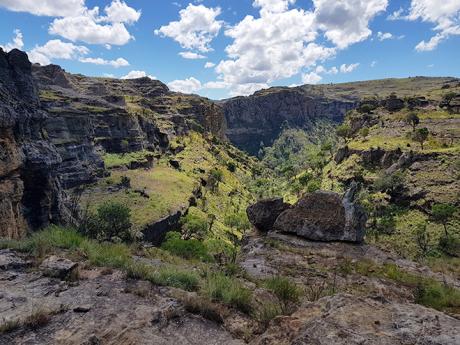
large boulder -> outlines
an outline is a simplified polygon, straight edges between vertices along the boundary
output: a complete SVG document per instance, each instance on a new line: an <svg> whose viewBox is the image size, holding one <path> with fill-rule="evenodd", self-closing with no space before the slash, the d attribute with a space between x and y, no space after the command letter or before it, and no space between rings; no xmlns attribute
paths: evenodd
<svg viewBox="0 0 460 345"><path fill-rule="evenodd" d="M355 189L352 189L343 198L337 193L321 191L307 194L300 199L293 207L281 213L276 220L273 227L275 231L287 233L293 233L309 240L320 241L342 241L359 243L362 242L365 234L365 225L367 218L363 208L353 202Z"/></svg>
<svg viewBox="0 0 460 345"><path fill-rule="evenodd" d="M78 264L70 260L53 255L44 260L41 264L39 268L43 271L43 275L54 278L58 278L62 280L69 278L71 278L78 266Z"/></svg>
<svg viewBox="0 0 460 345"><path fill-rule="evenodd" d="M271 230L277 218L283 211L287 210L291 206L288 204L283 202L283 198L272 198L268 199L261 200L252 205L247 208L247 215L250 222L260 231L267 232Z"/></svg>

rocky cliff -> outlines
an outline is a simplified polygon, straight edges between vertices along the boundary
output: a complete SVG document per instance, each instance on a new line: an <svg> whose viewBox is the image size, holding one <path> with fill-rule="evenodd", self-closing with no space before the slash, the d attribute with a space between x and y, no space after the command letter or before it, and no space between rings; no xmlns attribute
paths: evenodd
<svg viewBox="0 0 460 345"><path fill-rule="evenodd" d="M228 127L226 134L230 141L238 147L252 154L257 154L260 148L272 144L282 131L283 126L288 126L309 129L318 121L341 122L346 112L356 106L357 99L336 99L315 94L306 89L300 88L274 88L257 92L253 95L248 97L238 97L227 100L222 103Z"/></svg>
<svg viewBox="0 0 460 345"><path fill-rule="evenodd" d="M67 221L71 218L66 190L92 182L106 173L100 154L130 152L144 150L161 153L169 150L171 140L192 130L211 134L222 139L225 137L225 120L221 107L206 99L196 96L171 93L164 83L146 78L131 80L121 80L106 78L93 78L69 74L58 66L32 66L26 54L17 49L7 53L0 51L0 167L0 237L19 238L29 229L41 228L51 222Z"/></svg>

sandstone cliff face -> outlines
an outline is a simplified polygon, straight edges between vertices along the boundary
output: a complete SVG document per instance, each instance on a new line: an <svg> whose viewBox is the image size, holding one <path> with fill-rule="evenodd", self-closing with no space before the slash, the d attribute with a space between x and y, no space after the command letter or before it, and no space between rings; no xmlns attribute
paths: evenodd
<svg viewBox="0 0 460 345"><path fill-rule="evenodd" d="M62 161L55 148L45 139L43 131L46 113L40 110L40 103L36 86L31 76L31 65L25 53L15 50L5 53L0 49L0 154L1 158L0 163L0 236L11 238L18 238L24 235L27 228L46 224L51 221L58 221L64 216L63 207L64 196L54 168Z"/></svg>
<svg viewBox="0 0 460 345"><path fill-rule="evenodd" d="M238 147L256 155L262 143L266 146L271 144L278 136L282 130L283 125L288 125L292 127L310 129L317 120L337 122L341 122L346 112L356 107L358 99L337 99L326 96L315 94L308 88L277 88L257 92L253 95L248 97L237 97L222 102L227 123L227 129L226 134L230 141Z"/></svg>
<svg viewBox="0 0 460 345"><path fill-rule="evenodd" d="M66 190L93 182L105 173L104 164L100 155L105 152L116 153L137 151L146 149L160 153L168 150L170 141L176 136L184 134L192 129L212 134L225 140L225 121L222 109L211 101L201 97L171 93L164 83L146 78L127 80L87 77L66 73L60 66L51 65L43 67L31 65L25 53L15 50L8 53L0 51L0 237L19 238L30 229L37 229L53 222L66 222L71 218Z"/></svg>

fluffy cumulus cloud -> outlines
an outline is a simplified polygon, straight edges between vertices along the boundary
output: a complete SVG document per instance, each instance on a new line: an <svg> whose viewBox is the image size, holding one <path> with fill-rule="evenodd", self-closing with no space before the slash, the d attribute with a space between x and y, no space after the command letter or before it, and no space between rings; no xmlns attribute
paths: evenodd
<svg viewBox="0 0 460 345"><path fill-rule="evenodd" d="M4 45L0 45L0 46L3 50L8 52L9 51L16 48L17 49L21 49L24 47L23 36L22 32L18 29L14 30L14 37L13 37L11 42L7 43Z"/></svg>
<svg viewBox="0 0 460 345"><path fill-rule="evenodd" d="M205 56L194 52L190 52L189 51L185 52L180 52L179 55L184 58L187 59L204 59L207 57Z"/></svg>
<svg viewBox="0 0 460 345"><path fill-rule="evenodd" d="M223 24L224 23L216 18L221 14L221 8L208 8L203 5L197 5L189 4L185 9L179 10L180 20L171 22L167 25L155 30L155 34L171 38L178 42L184 49L197 50L201 52L207 52L212 50L210 44L214 38L217 36Z"/></svg>
<svg viewBox="0 0 460 345"><path fill-rule="evenodd" d="M145 71L136 70L132 70L127 74L121 77L121 79L135 79L140 78L147 77L153 80L157 79L155 76L147 74Z"/></svg>
<svg viewBox="0 0 460 345"><path fill-rule="evenodd" d="M372 32L369 27L369 22L379 13L386 10L388 4L388 0L345 0L341 1L333 0L313 0L315 8L315 20L319 28L324 31L324 36L340 49L345 48L354 43L362 41L369 37Z"/></svg>
<svg viewBox="0 0 460 345"><path fill-rule="evenodd" d="M460 35L460 0L412 0L408 15L403 17L399 16L401 18L413 21L418 20L435 24L434 29L437 33L427 41L423 40L416 47L416 51L430 51L435 49L439 44L450 36L455 35Z"/></svg>
<svg viewBox="0 0 460 345"><path fill-rule="evenodd" d="M32 14L40 16L50 16L61 17L78 15L85 11L84 0L0 0L0 6L8 9L12 11L33 13Z"/></svg>
<svg viewBox="0 0 460 345"><path fill-rule="evenodd" d="M345 65L347 64L342 64L339 69L341 73L349 73L353 72L357 67L358 69L359 63L352 63L354 64Z"/></svg>
<svg viewBox="0 0 460 345"><path fill-rule="evenodd" d="M75 42L79 41L94 44L123 45L127 43L133 38L127 29L126 25L134 23L139 20L142 12L129 7L123 0L113 0L109 5L104 8L103 13L99 13L99 8L95 7L91 9L85 6L85 0L0 0L0 6L4 7L10 10L15 11L27 12L35 15L57 17L52 22L48 30L50 34L57 35Z"/></svg>
<svg viewBox="0 0 460 345"><path fill-rule="evenodd" d="M28 54L30 61L44 65L50 64L52 59L64 59L69 60L76 59L80 57L89 53L89 49L87 47L74 45L73 43L67 43L62 41L58 39L48 41L45 45L41 46L37 46L27 53Z"/></svg>
<svg viewBox="0 0 460 345"><path fill-rule="evenodd" d="M81 14L62 18L55 18L49 28L49 33L61 36L74 42L80 41L92 44L117 45L123 45L129 42L133 38L129 32L125 24L131 24L135 22L140 18L141 12L137 11L130 7L124 2L119 0L114 0L110 5L104 8L105 15L100 15L98 6L92 9L86 8Z"/></svg>
<svg viewBox="0 0 460 345"><path fill-rule="evenodd" d="M99 65L111 66L116 68L128 66L130 65L128 61L127 60L123 58L119 58L115 60L107 60L100 58L83 57L78 60L83 63L87 63Z"/></svg>
<svg viewBox="0 0 460 345"><path fill-rule="evenodd" d="M211 68L215 67L215 63L211 62L209 62L209 61L205 63L204 68L208 69Z"/></svg>
<svg viewBox="0 0 460 345"><path fill-rule="evenodd" d="M202 89L202 85L200 81L193 77L192 77L182 80L174 80L167 84L168 86L172 91L186 93L194 93Z"/></svg>
<svg viewBox="0 0 460 345"><path fill-rule="evenodd" d="M295 0L253 0L253 6L259 9L259 17L248 15L240 22L225 31L225 35L234 41L226 48L227 58L221 61L215 68L219 80L229 85L231 94L248 94L258 89L267 87L276 80L289 78L302 72L302 80L306 83L318 83L321 79L321 73L338 73L339 69L335 67L329 71L315 71L315 66L324 61L333 57L341 50L353 44L364 40L371 36L372 32L369 27L369 23L373 18L386 9L388 4L387 0L313 0L313 9L309 10L293 7Z"/></svg>

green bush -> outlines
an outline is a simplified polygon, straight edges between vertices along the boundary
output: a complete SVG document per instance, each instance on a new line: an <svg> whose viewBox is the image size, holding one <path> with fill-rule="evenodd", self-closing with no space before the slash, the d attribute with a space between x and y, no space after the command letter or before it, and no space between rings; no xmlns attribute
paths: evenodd
<svg viewBox="0 0 460 345"><path fill-rule="evenodd" d="M369 130L370 132L369 128L365 127L361 129L360 129L359 133L361 137L365 138L366 137L369 135Z"/></svg>
<svg viewBox="0 0 460 345"><path fill-rule="evenodd" d="M208 262L214 260L209 254L207 248L204 243L198 240L194 239L185 240L180 237L180 233L176 232L171 232L166 235L166 238L161 247L163 249L177 256L187 259L197 259Z"/></svg>
<svg viewBox="0 0 460 345"><path fill-rule="evenodd" d="M86 240L80 246L80 248L87 257L90 263L91 264L96 266L118 268L122 269L127 267L131 261L131 251L129 247L123 244L103 243L98 243L94 241Z"/></svg>
<svg viewBox="0 0 460 345"><path fill-rule="evenodd" d="M129 241L134 240L131 231L131 212L128 206L115 201L108 201L98 206L96 213L89 216L85 223L84 230L88 236L101 240L107 240L111 241L118 238L122 241Z"/></svg>
<svg viewBox="0 0 460 345"><path fill-rule="evenodd" d="M298 302L300 295L300 291L296 284L289 279L285 277L276 276L269 279L265 281L265 286L275 294L281 302L285 303L290 302Z"/></svg>
<svg viewBox="0 0 460 345"><path fill-rule="evenodd" d="M199 214L190 210L187 214L181 218L181 222L183 229L183 233L186 238L196 238L200 239L205 237L207 233L208 229L208 220L203 217Z"/></svg>
<svg viewBox="0 0 460 345"><path fill-rule="evenodd" d="M320 190L321 186L321 181L316 179L312 180L311 180L307 183L306 190L308 193L312 193L316 191Z"/></svg>
<svg viewBox="0 0 460 345"><path fill-rule="evenodd" d="M232 213L225 216L224 223L226 226L237 229L243 231L249 229L251 226L249 221L245 212L241 212L239 213Z"/></svg>
<svg viewBox="0 0 460 345"><path fill-rule="evenodd" d="M231 173L232 171L232 173L236 171L236 164L233 162L231 161L227 163L227 168Z"/></svg>
<svg viewBox="0 0 460 345"><path fill-rule="evenodd" d="M202 290L205 295L214 300L218 300L230 305L243 312L248 313L251 311L251 306L252 294L250 290L242 286L242 284L235 278L229 277L219 272L209 273L206 278L205 283Z"/></svg>

